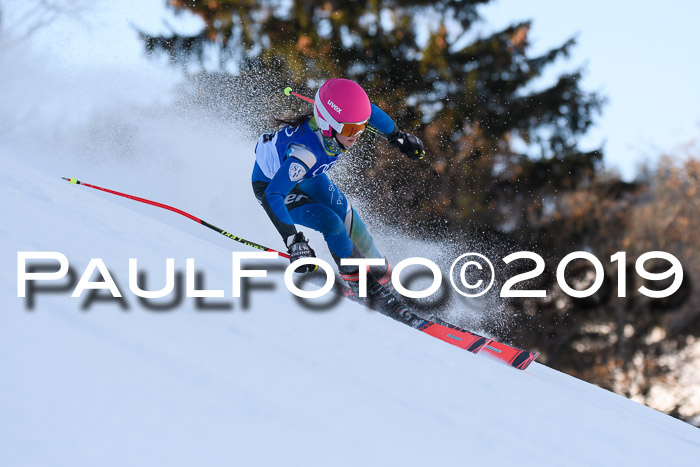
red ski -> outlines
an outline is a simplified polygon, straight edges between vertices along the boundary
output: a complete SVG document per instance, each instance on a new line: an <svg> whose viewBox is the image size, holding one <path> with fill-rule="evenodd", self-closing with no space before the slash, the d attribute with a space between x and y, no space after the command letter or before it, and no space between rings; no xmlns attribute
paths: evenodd
<svg viewBox="0 0 700 467"><path fill-rule="evenodd" d="M473 353L477 353L487 345L493 342L493 339L486 338L457 327L441 324L426 320L423 320L423 323L417 329L427 334Z"/></svg>
<svg viewBox="0 0 700 467"><path fill-rule="evenodd" d="M345 297L358 302L393 319L450 344L474 353L485 352L517 369L524 370L539 356L539 352L532 352L511 346L480 335L443 321L438 318L428 319L419 317L407 307L392 293L385 293L384 297L389 298L380 305L354 295L347 287L343 285L342 292Z"/></svg>
<svg viewBox="0 0 700 467"><path fill-rule="evenodd" d="M423 323L418 326L417 329L441 340L474 353L484 352L487 354L499 359L520 370L524 370L539 356L539 352L532 352L514 347L477 334L447 323L438 323L428 320L422 319Z"/></svg>
<svg viewBox="0 0 700 467"><path fill-rule="evenodd" d="M486 353L499 359L518 369L524 370L539 356L539 352L532 352L520 349L493 340L483 347L483 349Z"/></svg>

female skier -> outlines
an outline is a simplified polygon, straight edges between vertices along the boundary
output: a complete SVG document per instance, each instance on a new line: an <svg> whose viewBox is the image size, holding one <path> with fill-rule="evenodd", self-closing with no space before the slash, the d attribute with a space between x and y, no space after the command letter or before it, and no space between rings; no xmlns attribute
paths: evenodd
<svg viewBox="0 0 700 467"><path fill-rule="evenodd" d="M341 155L353 145L369 124L385 136L390 144L413 160L420 160L425 154L423 143L415 136L401 131L389 116L370 101L364 89L354 81L337 78L326 81L315 94L313 111L288 120L277 120L282 127L274 132L263 134L259 139L255 150L256 160L252 176L254 194L283 238L292 262L302 258L315 257L315 253L302 233L296 229L295 223L321 232L347 286L346 293L357 296L359 288L358 266L341 265L340 260L344 258L381 258L366 227L346 197L325 173L335 165ZM370 298L390 279L390 267L386 261L384 266L371 270L368 291ZM309 272L315 269L314 264L299 267L296 272Z"/></svg>

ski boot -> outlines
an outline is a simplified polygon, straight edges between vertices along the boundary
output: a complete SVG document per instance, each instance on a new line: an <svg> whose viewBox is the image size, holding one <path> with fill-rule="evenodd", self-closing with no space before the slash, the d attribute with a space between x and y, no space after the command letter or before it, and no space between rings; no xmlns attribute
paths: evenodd
<svg viewBox="0 0 700 467"><path fill-rule="evenodd" d="M407 322L418 319L405 304L401 301L391 285L389 280L390 276L390 268L386 267L382 270L374 271L368 271L367 280L367 296L361 298L359 288L359 273L358 269L341 271L341 276L344 281L343 290L343 295L350 299L397 320Z"/></svg>

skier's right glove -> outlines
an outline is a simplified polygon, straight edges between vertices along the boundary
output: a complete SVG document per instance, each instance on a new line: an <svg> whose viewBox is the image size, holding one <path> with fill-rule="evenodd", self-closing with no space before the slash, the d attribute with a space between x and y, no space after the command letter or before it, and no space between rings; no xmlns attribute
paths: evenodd
<svg viewBox="0 0 700 467"><path fill-rule="evenodd" d="M315 252L309 245L302 232L299 232L294 235L287 238L288 252L290 256L290 264L297 260L305 258L315 258ZM306 273L315 271L318 267L316 264L307 264L299 267L294 271L298 273Z"/></svg>
<svg viewBox="0 0 700 467"><path fill-rule="evenodd" d="M393 133L387 136L387 139L390 145L400 150L405 155L413 161L417 161L425 157L425 148L423 143L419 138L412 134L397 130Z"/></svg>

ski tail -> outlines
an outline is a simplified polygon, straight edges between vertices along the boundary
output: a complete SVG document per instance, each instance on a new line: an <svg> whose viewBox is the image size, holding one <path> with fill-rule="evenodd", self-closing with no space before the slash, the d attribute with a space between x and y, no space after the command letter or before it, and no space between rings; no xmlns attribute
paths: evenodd
<svg viewBox="0 0 700 467"><path fill-rule="evenodd" d="M482 351L520 370L524 370L539 356L539 352L532 352L520 349L477 334L447 323L435 317L435 322L426 320L426 323L420 330L432 336L475 353Z"/></svg>
<svg viewBox="0 0 700 467"><path fill-rule="evenodd" d="M531 352L526 350L522 350L496 341L493 341L484 346L484 350L487 354L499 359L518 369L524 370L539 356L539 352Z"/></svg>
<svg viewBox="0 0 700 467"><path fill-rule="evenodd" d="M455 326L440 324L426 320L424 324L418 328L420 331L458 347L469 351L473 353L477 353L485 347L493 342L493 340L470 332Z"/></svg>

